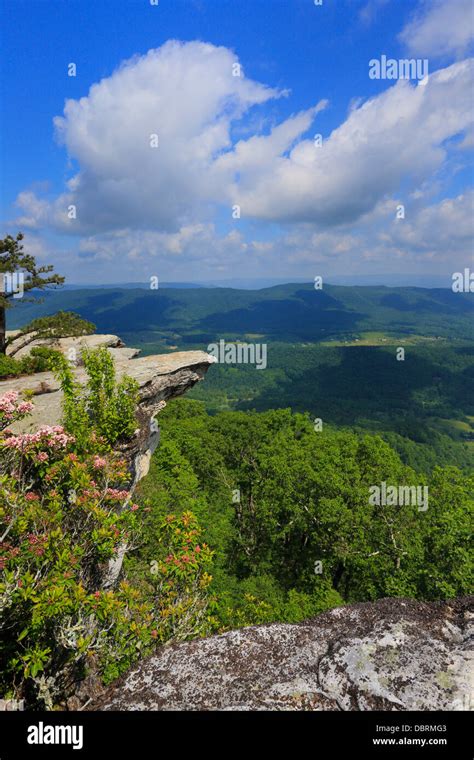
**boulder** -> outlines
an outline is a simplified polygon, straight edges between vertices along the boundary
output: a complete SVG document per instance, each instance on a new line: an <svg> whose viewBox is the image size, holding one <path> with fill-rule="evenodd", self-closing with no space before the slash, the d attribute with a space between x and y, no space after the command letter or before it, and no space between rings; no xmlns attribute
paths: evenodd
<svg viewBox="0 0 474 760"><path fill-rule="evenodd" d="M90 703L86 709L135 711L152 710L377 710L395 711L418 710L465 710L473 708L473 660L469 640L473 632L474 596L444 602L429 603L401 598L391 598L336 608L300 624L274 624L249 627L204 639L164 647L140 663L105 691L101 698Z"/></svg>

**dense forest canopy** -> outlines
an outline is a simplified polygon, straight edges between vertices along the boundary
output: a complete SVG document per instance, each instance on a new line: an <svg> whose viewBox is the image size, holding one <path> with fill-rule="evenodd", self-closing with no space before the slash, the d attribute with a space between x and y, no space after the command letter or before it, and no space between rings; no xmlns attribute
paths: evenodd
<svg viewBox="0 0 474 760"><path fill-rule="evenodd" d="M168 512L192 510L205 528L206 540L216 551L213 588L218 600L216 614L222 626L274 620L296 621L335 605L396 595L435 600L468 592L472 581L468 547L474 481L454 467L436 467L428 478L402 463L397 453L377 436L334 430L315 431L311 418L286 409L263 412L222 412L210 417L202 403L185 399L172 402L160 416L161 444L153 458L151 471L139 489L150 508L145 521L141 547L128 560L130 572L142 574L160 551L154 536L161 521ZM381 483L429 486L429 508L423 512L415 506L370 506L369 487Z"/></svg>

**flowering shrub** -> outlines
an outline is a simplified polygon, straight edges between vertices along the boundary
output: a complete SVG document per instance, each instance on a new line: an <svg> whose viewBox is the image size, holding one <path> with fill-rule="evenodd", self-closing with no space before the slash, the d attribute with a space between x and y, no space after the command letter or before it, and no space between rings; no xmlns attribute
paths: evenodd
<svg viewBox="0 0 474 760"><path fill-rule="evenodd" d="M67 448L68 444L74 441L73 437L67 434L61 426L43 426L35 434L9 435L3 442L4 449L13 449L29 458L34 458L35 454L42 461L48 460L48 454L42 449L51 449L55 451L64 450ZM21 407L25 408L26 404L19 404L17 408L21 416Z"/></svg>
<svg viewBox="0 0 474 760"><path fill-rule="evenodd" d="M0 431L5 430L9 425L18 420L21 419L32 411L33 405L30 401L18 401L19 395L16 391L10 391L0 397Z"/></svg>
<svg viewBox="0 0 474 760"><path fill-rule="evenodd" d="M105 439L90 431L87 445L79 449L74 434L60 426L43 427L35 433L13 434L8 426L31 412L32 403L20 401L17 394L8 393L0 398L0 577L0 627L3 641L0 668L0 696L26 700L27 705L51 708L72 693L74 684L85 675L89 661L107 682L117 676L156 642L202 629L207 607L203 596L211 577L201 569L209 563L211 555L207 547L197 545L197 528L192 516L186 517L185 525L171 517L164 532L169 557L160 568L155 583L142 587L124 580L112 586L108 580L110 565L125 548L132 549L139 533L140 506L132 501L127 485L129 477L125 462L111 450ZM169 543L171 524L175 532L173 540Z"/></svg>
<svg viewBox="0 0 474 760"><path fill-rule="evenodd" d="M212 563L213 553L206 543L200 543L201 530L195 516L190 512L186 512L179 517L169 514L160 526L158 545L162 547L164 558L152 562L150 568L154 589L153 596L158 622L155 634L161 641L174 640L182 640L208 634L217 624L212 615L213 604L207 593L212 577L208 572Z"/></svg>
<svg viewBox="0 0 474 760"><path fill-rule="evenodd" d="M12 393L0 398L1 453L0 486L1 583L0 588L1 629L6 641L2 656L3 688L31 702L40 698L50 707L55 698L68 691L71 682L83 673L87 655L95 654L106 661L112 651L114 661L129 660L135 651L151 641L152 606L137 598L124 583L115 590L102 590L107 574L108 563L125 543L130 544L136 531L136 510L131 508L129 491L124 486L128 477L124 462L109 452L106 457L93 453L79 456L74 451L74 437L59 426L45 427L33 434L12 435L4 426L32 411L31 405L20 402ZM116 641L118 630L121 634L121 642ZM99 449L104 444L95 439Z"/></svg>

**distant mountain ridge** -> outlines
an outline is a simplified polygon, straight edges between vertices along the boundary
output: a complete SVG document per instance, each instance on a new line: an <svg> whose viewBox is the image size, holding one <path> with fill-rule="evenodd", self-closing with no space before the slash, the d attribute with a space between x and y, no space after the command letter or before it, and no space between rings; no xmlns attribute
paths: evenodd
<svg viewBox="0 0 474 760"><path fill-rule="evenodd" d="M356 286L418 287L427 289L440 288L452 288L452 274L439 275L421 274L379 274L358 275L350 274L326 275L324 279L325 283L333 285ZM186 282L160 281L160 287L189 288L215 287L241 289L259 290L289 283L297 283L306 284L313 281L313 277L303 276L283 277L268 276L264 277L235 277L220 279L200 279ZM93 284L68 282L65 287L69 289L110 288L118 288L131 289L136 288L149 289L149 281L123 282L118 281ZM462 266L457 268L463 270Z"/></svg>
<svg viewBox="0 0 474 760"><path fill-rule="evenodd" d="M71 290L67 289L45 292L43 303L22 303L8 313L8 328L14 329L37 317L63 310L75 311L84 318L93 321L100 332L126 334L151 331L174 335L177 343L201 344L222 337L230 339L247 334L256 334L268 340L293 341L318 341L363 331L383 331L395 334L416 334L474 340L474 293L455 293L449 289L432 289L408 287L326 285L319 291L312 284L290 283L259 290L248 290L229 288L161 288L157 290L118 287Z"/></svg>

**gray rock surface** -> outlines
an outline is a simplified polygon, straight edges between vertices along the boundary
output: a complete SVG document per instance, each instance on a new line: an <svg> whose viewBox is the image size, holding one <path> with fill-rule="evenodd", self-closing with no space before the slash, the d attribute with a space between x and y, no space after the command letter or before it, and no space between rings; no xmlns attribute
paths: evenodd
<svg viewBox="0 0 474 760"><path fill-rule="evenodd" d="M7 355L15 351L15 359L19 359L29 354L32 348L38 346L46 346L60 351L66 355L71 348L76 349L79 359L82 347L86 346L93 349L100 347L107 347L111 349L118 350L124 347L124 345L119 337L115 335L94 334L86 336L71 337L52 339L47 339L43 338L26 343L28 336L19 339L7 348ZM21 331L7 331L7 337L12 337ZM127 352L132 352L133 357L138 353L138 349L126 349Z"/></svg>
<svg viewBox="0 0 474 760"><path fill-rule="evenodd" d="M105 691L101 698L89 704L87 709L112 710L406 710L465 710L474 708L473 691L472 626L474 615L474 596L441 603L427 603L405 599L386 599L333 609L311 620L298 624L276 624L245 628L221 635L165 647L143 661Z"/></svg>
<svg viewBox="0 0 474 760"><path fill-rule="evenodd" d="M207 370L215 361L213 357L202 351L190 351L148 356L130 360L128 355L114 355L117 378L127 375L137 380L140 387L139 412L150 420L165 404L168 399L181 395L203 378ZM38 429L41 425L54 425L59 423L61 416L61 393L58 381L51 372L43 372L0 381L0 392L15 390L22 394L26 391L32 391L35 408L32 415L12 426L13 431L28 432ZM80 382L86 382L86 374L83 367L77 367L73 373ZM149 437L150 431L147 427L144 434ZM97 338L102 337L109 338L113 336L89 336ZM101 345L95 341L94 345Z"/></svg>

